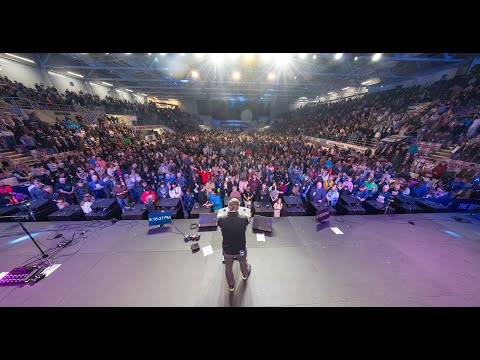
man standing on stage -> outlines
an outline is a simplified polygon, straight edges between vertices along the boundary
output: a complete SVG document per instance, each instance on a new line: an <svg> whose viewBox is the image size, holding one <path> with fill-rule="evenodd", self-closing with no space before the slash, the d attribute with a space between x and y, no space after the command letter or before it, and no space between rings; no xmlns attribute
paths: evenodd
<svg viewBox="0 0 480 360"><path fill-rule="evenodd" d="M244 282L249 278L251 271L251 265L247 263L247 255L245 231L248 225L249 221L247 216L239 215L238 210L240 206L239 200L233 197L228 204L228 215L218 219L218 226L222 229L223 243L222 241L223 254L225 261L225 273L230 292L236 290L234 289L235 281L232 268L235 257L239 262Z"/></svg>

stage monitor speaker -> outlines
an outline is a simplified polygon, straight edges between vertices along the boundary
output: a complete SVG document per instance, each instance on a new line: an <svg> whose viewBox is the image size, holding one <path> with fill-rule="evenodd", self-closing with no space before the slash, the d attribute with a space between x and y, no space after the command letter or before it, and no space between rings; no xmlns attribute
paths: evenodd
<svg viewBox="0 0 480 360"><path fill-rule="evenodd" d="M328 204L328 202L321 202L309 201L307 207L307 208L309 215L316 215L318 211L322 211L328 208L330 217L331 216L336 215L336 209Z"/></svg>
<svg viewBox="0 0 480 360"><path fill-rule="evenodd" d="M367 212L366 211L360 204L347 205L340 203L342 202L337 202L336 207L338 214L345 215L363 215Z"/></svg>
<svg viewBox="0 0 480 360"><path fill-rule="evenodd" d="M401 194L397 194L394 199L394 203L399 204L415 204L415 199L411 198L413 197L403 195Z"/></svg>
<svg viewBox="0 0 480 360"><path fill-rule="evenodd" d="M177 198L162 198L164 199L160 199L158 206L160 211L164 210L166 211L170 211L172 215L172 219L183 219L184 217L183 208L182 204L181 199Z"/></svg>
<svg viewBox="0 0 480 360"><path fill-rule="evenodd" d="M20 206L21 211L16 214L21 215L27 215L31 214L30 220L34 220L37 221L41 220L43 221L48 220L48 215L58 210L58 208L54 202L48 199L38 199L26 203Z"/></svg>
<svg viewBox="0 0 480 360"><path fill-rule="evenodd" d="M198 223L199 227L199 231L215 231L217 228L217 214L215 213L210 213L208 214L200 214Z"/></svg>
<svg viewBox="0 0 480 360"><path fill-rule="evenodd" d="M85 220L84 212L83 211L80 205L70 205L53 213L49 215L48 216L48 220L51 221L72 221Z"/></svg>
<svg viewBox="0 0 480 360"><path fill-rule="evenodd" d="M124 220L147 220L148 211L145 204L139 203L141 204L136 204L132 206L131 207L130 209L126 209L126 211L120 217Z"/></svg>
<svg viewBox="0 0 480 360"><path fill-rule="evenodd" d="M85 220L106 220L115 218L118 219L122 216L122 210L116 198L111 198L109 199L103 199L97 200L91 205L92 210L89 214L85 214Z"/></svg>
<svg viewBox="0 0 480 360"><path fill-rule="evenodd" d="M303 204L302 200L300 196L284 196L283 198L285 202L285 207L286 215L289 216L302 216L307 215L307 212Z"/></svg>
<svg viewBox="0 0 480 360"><path fill-rule="evenodd" d="M252 209L253 209L255 215L266 216L273 217L274 213L274 210L271 204L269 203L258 202L254 202L253 205Z"/></svg>
<svg viewBox="0 0 480 360"><path fill-rule="evenodd" d="M268 235L272 235L272 218L264 216L256 215L255 215L253 220L252 229L254 233L262 233Z"/></svg>
<svg viewBox="0 0 480 360"><path fill-rule="evenodd" d="M367 200L362 203L362 206L366 209L366 213L369 214L381 214L385 211L384 204L376 200Z"/></svg>
<svg viewBox="0 0 480 360"><path fill-rule="evenodd" d="M360 205L361 201L357 198L351 195L341 195L339 201L341 204L346 205Z"/></svg>
<svg viewBox="0 0 480 360"><path fill-rule="evenodd" d="M6 216L10 216L14 215L20 211L20 207L15 205L13 205L11 206L1 207L0 209L0 221L11 221L14 219L5 218L1 218L1 217Z"/></svg>
<svg viewBox="0 0 480 360"><path fill-rule="evenodd" d="M211 213L211 207L205 207L201 206L198 202L196 202L190 212L190 218L199 218L199 215L202 214L206 214Z"/></svg>
<svg viewBox="0 0 480 360"><path fill-rule="evenodd" d="M441 212L448 212L449 208L446 206L440 203L435 202L431 200L425 199L420 199L415 201L416 204L420 207L426 212L432 213Z"/></svg>
<svg viewBox="0 0 480 360"><path fill-rule="evenodd" d="M115 208L120 208L120 206L117 201L116 198L107 198L105 199L99 199L93 202L92 206L91 204L91 209L96 212L100 212L103 211L107 212Z"/></svg>
<svg viewBox="0 0 480 360"><path fill-rule="evenodd" d="M283 198L287 207L293 206L304 205L300 196L284 196Z"/></svg>

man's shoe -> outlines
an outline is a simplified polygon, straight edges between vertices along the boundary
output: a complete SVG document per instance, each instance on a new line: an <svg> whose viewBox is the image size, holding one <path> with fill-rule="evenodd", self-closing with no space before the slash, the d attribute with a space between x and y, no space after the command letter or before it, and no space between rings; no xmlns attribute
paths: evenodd
<svg viewBox="0 0 480 360"><path fill-rule="evenodd" d="M252 265L248 264L248 273L247 277L242 277L242 278L245 282L249 277L251 273L251 266Z"/></svg>
<svg viewBox="0 0 480 360"><path fill-rule="evenodd" d="M236 289L233 287L229 287L229 291L232 292Z"/></svg>

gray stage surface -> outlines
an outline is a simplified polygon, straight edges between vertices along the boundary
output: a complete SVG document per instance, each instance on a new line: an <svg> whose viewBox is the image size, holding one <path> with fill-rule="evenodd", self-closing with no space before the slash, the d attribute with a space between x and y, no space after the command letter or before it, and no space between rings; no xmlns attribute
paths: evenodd
<svg viewBox="0 0 480 360"><path fill-rule="evenodd" d="M43 222L25 223L26 228L45 246L53 249L62 239L53 237L60 232L67 238L86 229L85 238L62 250L52 259L62 265L48 277L35 284L21 287L0 287L0 306L73 306L78 307L109 306L145 307L178 306L243 307L258 306L480 306L480 220L461 214L441 214L338 216L330 218L329 223L321 229L316 228L314 217L273 218L274 234L263 242L258 242L250 224L247 233L248 258L252 266L252 274L247 284L242 282L238 263L234 263L234 272L237 280L235 293L230 294L226 284L221 256L221 230L201 233L200 247L212 245L214 254L204 257L202 251L192 254L190 248L192 242L185 243L181 234L168 224L162 232L149 234L148 221L120 221L114 224L109 221L83 222ZM17 223L0 223L0 272L6 272L23 264L39 252ZM197 231L188 229L197 219L173 220L173 224L181 231L192 234ZM456 222L452 216L469 219L471 223ZM336 235L329 227L338 227L344 235Z"/></svg>

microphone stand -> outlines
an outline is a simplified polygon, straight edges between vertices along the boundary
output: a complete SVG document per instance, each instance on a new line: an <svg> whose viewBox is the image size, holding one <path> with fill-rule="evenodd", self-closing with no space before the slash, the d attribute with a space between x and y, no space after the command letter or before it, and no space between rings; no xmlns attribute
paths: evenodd
<svg viewBox="0 0 480 360"><path fill-rule="evenodd" d="M0 216L0 218L14 219L20 225L23 230L33 242L38 249L41 253L43 258L48 262L49 266L53 266L49 258L49 255L44 252L39 245L32 236L22 223L21 219L27 220L29 219L29 215L14 216L15 215L11 216Z"/></svg>

